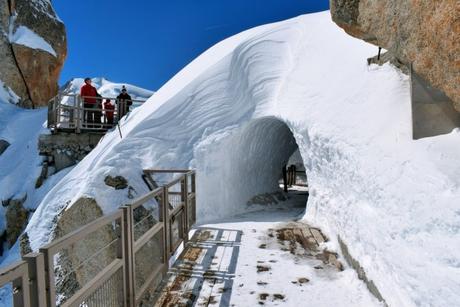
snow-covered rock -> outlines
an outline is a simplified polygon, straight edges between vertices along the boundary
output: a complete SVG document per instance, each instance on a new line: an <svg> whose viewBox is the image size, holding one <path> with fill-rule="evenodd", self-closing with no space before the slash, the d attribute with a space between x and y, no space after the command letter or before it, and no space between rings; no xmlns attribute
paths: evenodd
<svg viewBox="0 0 460 307"><path fill-rule="evenodd" d="M19 104L24 107L41 106L46 105L49 99L56 95L58 91L58 80L60 72L67 54L67 47L65 26L57 16L49 0L17 0L13 1L0 1L0 79L20 97Z"/></svg>
<svg viewBox="0 0 460 307"><path fill-rule="evenodd" d="M376 53L375 47L348 36L331 21L327 11L256 28L227 39L208 50L185 68L121 123L122 140L117 131L107 134L96 148L47 194L33 216L27 228L32 249L36 250L53 236L54 218L84 196L94 198L104 213L114 212L119 205L129 202L126 191L112 189L103 183L107 175L123 175L140 195L148 191L140 176L143 168L197 168L197 186L198 217L201 222L245 211L247 202L254 195L276 190L281 166L298 146L306 169L310 190L305 217L311 223L319 225L335 243L338 234L348 245L349 251L362 265L390 306L436 305L441 306L456 306L460 300L459 251L460 215L458 205L460 197L460 130L446 135L414 141L411 137L410 85L408 77L391 65L367 66L366 59Z"/></svg>

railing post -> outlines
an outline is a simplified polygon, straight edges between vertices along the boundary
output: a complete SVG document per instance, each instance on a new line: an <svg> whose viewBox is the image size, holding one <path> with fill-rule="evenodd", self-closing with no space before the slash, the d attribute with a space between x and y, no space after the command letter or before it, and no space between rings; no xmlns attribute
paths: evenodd
<svg viewBox="0 0 460 307"><path fill-rule="evenodd" d="M183 235L184 244L188 242L189 238L188 236L189 228L189 219L188 215L189 210L188 197L188 175L187 173L182 176L184 177L181 183L181 201L183 202L184 206L183 224L183 228L184 236Z"/></svg>
<svg viewBox="0 0 460 307"><path fill-rule="evenodd" d="M169 267L169 258L171 250L170 233L170 227L169 204L168 187L163 187L163 195L162 199L163 199L161 206L161 221L163 222L164 234L164 257L165 263L168 269Z"/></svg>
<svg viewBox="0 0 460 307"><path fill-rule="evenodd" d="M61 110L60 105L61 101L59 95L55 97L55 118L56 128L59 125L60 121L60 114Z"/></svg>
<svg viewBox="0 0 460 307"><path fill-rule="evenodd" d="M30 307L30 295L29 288L28 284L29 280L28 268L27 263L23 262L17 269L21 270L21 276L17 277L16 279L12 280L13 296L13 307Z"/></svg>
<svg viewBox="0 0 460 307"><path fill-rule="evenodd" d="M133 219L133 214L131 206L122 207L123 212L122 219L123 220L122 225L123 254L124 258L124 287L125 291L124 295L125 301L125 305L129 307L135 307L135 282L134 251L134 244L132 227Z"/></svg>
<svg viewBox="0 0 460 307"><path fill-rule="evenodd" d="M54 275L54 261L53 257L50 257L49 252L47 248L41 248L40 247L39 252L43 254L44 260L45 283L46 293L46 305L49 307L55 307L56 303L56 295Z"/></svg>
<svg viewBox="0 0 460 307"><path fill-rule="evenodd" d="M192 215L192 219L193 223L196 223L196 206L197 202L196 197L197 197L196 190L196 173L197 172L193 171L190 178L191 182L191 193L193 193L193 202Z"/></svg>
<svg viewBox="0 0 460 307"><path fill-rule="evenodd" d="M46 307L46 298L45 275L45 264L44 255L40 253L29 253L23 257L23 260L27 262L28 266L29 274L29 280L30 294L31 306Z"/></svg>
<svg viewBox="0 0 460 307"><path fill-rule="evenodd" d="M77 98L77 104L76 108L77 112L76 121L76 133L80 133L81 127L81 115L83 118L83 122L84 120L84 110L81 110L82 103L81 102L81 96L77 94L76 96Z"/></svg>
<svg viewBox="0 0 460 307"><path fill-rule="evenodd" d="M118 123L120 119L120 101L117 99L115 99L115 104L116 116L115 120L116 118L116 123Z"/></svg>

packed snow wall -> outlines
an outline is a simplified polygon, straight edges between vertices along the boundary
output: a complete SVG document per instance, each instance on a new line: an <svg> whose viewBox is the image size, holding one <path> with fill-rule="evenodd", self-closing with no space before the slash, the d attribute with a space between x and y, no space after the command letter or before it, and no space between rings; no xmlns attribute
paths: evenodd
<svg viewBox="0 0 460 307"><path fill-rule="evenodd" d="M289 127L282 121L274 117L263 117L252 121L240 128L236 132L217 143L209 146L196 157L196 166L200 176L200 183L197 187L197 195L201 195L197 215L201 221L214 219L232 215L247 209L246 202L257 194L269 193L279 190L279 179L282 173L282 168L288 161L293 152L297 149L296 141Z"/></svg>
<svg viewBox="0 0 460 307"><path fill-rule="evenodd" d="M113 212L120 205L132 201L127 190L116 190L103 184L107 175L122 175L135 190L134 195L139 196L148 191L140 176L144 168L195 168L197 172L197 203L200 222L239 212L250 197L276 187L280 165L298 146L308 175L310 192L305 218L324 229L331 239L329 248L333 248L338 234L348 245L349 251L362 265L389 305L399 306L426 305L456 305L460 291L458 269L460 261L458 200L460 196L460 133L457 129L446 135L416 141L412 140L410 97L410 84L408 76L389 64L368 66L366 59L376 54L376 48L348 36L331 21L327 11L249 30L219 43L191 63L150 98L146 104L135 110L121 123L122 139L116 130L108 133L91 153L49 192L33 216L27 228L32 249L36 250L54 236L55 218L83 197L94 198L104 213Z"/></svg>

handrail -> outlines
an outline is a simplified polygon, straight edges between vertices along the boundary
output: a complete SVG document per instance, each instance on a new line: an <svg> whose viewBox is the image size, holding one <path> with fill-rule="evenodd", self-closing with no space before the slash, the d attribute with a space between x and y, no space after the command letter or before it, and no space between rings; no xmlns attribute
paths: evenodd
<svg viewBox="0 0 460 307"><path fill-rule="evenodd" d="M121 100L126 101L139 102L144 103L148 100L134 99L120 99L116 97L97 96L83 96L77 95L84 99L87 98L94 99L107 100L105 99L114 100ZM68 97L74 97L72 96L68 95L70 96Z"/></svg>
<svg viewBox="0 0 460 307"><path fill-rule="evenodd" d="M48 103L48 128L54 132L60 130L67 131L72 130L76 133L80 133L83 130L96 131L100 131L104 132L108 129L112 128L127 112L130 108L134 108L146 102L146 100L136 99L120 99L116 97L96 96L82 96L78 94L60 94L52 98ZM114 106L108 109L105 108L104 103L106 99L116 102ZM86 99L90 99L95 102L85 102ZM68 98L65 102L63 98Z"/></svg>
<svg viewBox="0 0 460 307"><path fill-rule="evenodd" d="M163 186L140 197L109 215L101 217L43 246L38 252L25 255L21 261L0 270L0 287L13 283L13 307L24 306L55 307L59 296L59 306L114 306L133 307L141 304L144 296L151 286L151 283L159 277L164 277L169 267L169 259L180 245L188 241L188 233L195 220L196 210L195 171L183 170L180 177ZM71 276L81 288L61 293L57 287L55 273L62 269L65 274L60 277ZM159 221L155 223L145 218L150 216L149 206L140 210L148 201L156 197L160 216ZM83 243L85 238L97 232L97 245L103 245L89 255L87 248L94 245L96 240L84 247L84 254L79 254L78 244ZM175 208L169 208L169 195L180 195L181 200L180 205ZM102 251L109 247L115 252L115 258L111 260ZM152 250L157 250L161 256L161 261L157 263L151 254ZM100 265L96 265L87 271L84 266L97 260ZM180 191L170 191L170 187L180 184ZM110 232L105 240L99 231ZM135 228L136 222L140 222L141 228ZM90 277L79 280L79 276ZM110 244L104 244L109 237ZM83 256L85 261L77 261ZM87 276L88 272L95 275ZM104 259L110 260L108 264ZM145 254L146 249L149 253Z"/></svg>
<svg viewBox="0 0 460 307"><path fill-rule="evenodd" d="M52 253L58 250L63 249L77 241L83 238L89 234L105 226L107 223L112 222L122 217L122 212L118 210L117 212L111 214L97 219L81 228L77 229L70 233L45 245L42 249L47 249L51 253Z"/></svg>
<svg viewBox="0 0 460 307"><path fill-rule="evenodd" d="M29 278L29 274L28 265L26 261L20 261L15 263L0 270L0 288L10 283L12 284L13 300L14 307L19 306L30 307L31 305L30 299Z"/></svg>

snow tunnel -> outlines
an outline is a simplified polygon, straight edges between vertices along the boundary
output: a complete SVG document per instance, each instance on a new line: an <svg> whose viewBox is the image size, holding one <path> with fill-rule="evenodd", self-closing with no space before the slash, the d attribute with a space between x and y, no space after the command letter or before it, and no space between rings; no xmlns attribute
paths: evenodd
<svg viewBox="0 0 460 307"><path fill-rule="evenodd" d="M200 196L198 210L198 218L201 222L230 216L248 210L248 201L259 195L283 191L280 187L280 181L283 167L289 163L296 164L297 169L303 169L303 164L294 135L286 123L275 117L263 117L252 121L243 126L223 132L213 142L209 142L196 158L198 174L207 174L199 178L198 192Z"/></svg>

